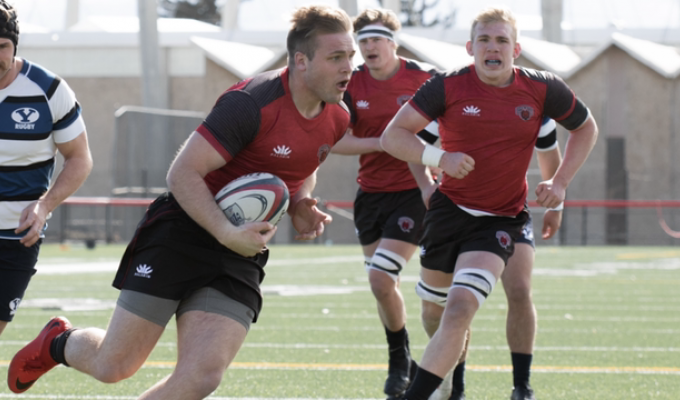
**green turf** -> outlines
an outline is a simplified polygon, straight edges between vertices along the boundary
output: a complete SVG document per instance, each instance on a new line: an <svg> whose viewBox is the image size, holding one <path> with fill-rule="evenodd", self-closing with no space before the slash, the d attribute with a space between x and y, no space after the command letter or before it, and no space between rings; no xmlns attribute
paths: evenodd
<svg viewBox="0 0 680 400"><path fill-rule="evenodd" d="M540 399L678 399L680 385L680 249L665 247L538 247L534 279L534 299L540 316L532 382ZM297 246L273 246L264 284L265 302L259 322L254 325L232 368L228 370L214 398L321 398L380 399L385 372L386 345L362 264L359 246ZM82 305L87 298L105 305L114 303L118 293L111 285L113 272L55 275L46 273L47 266L34 277L26 296L26 303L0 339L0 373L5 374L10 357L37 332L52 314L64 314L77 326L105 327L112 311L108 308L87 310L59 309L55 306ZM475 318L466 378L468 399L501 399L509 397L511 386L510 359L505 340L505 297L499 284ZM61 366L43 377L28 393L34 398L115 399L134 398L170 372L176 358L174 321L168 328L149 360L154 363L141 369L133 378L110 386ZM44 245L39 265L116 262L123 253L124 245L98 245L93 251L76 244L70 246ZM407 305L412 348L418 360L428 342L419 322L420 302L414 292L418 271L417 257L405 267L402 289ZM347 293L299 295L283 295L272 290L275 285L352 289ZM57 299L46 305L29 305L37 299ZM0 398L13 398L7 388L1 388Z"/></svg>

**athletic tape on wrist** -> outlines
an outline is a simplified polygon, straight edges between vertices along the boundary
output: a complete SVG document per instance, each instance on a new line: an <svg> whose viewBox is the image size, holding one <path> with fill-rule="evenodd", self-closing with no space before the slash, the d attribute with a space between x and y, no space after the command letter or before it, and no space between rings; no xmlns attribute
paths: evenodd
<svg viewBox="0 0 680 400"><path fill-rule="evenodd" d="M548 208L548 210L553 211L562 211L564 208L564 202L561 202L559 205L553 208Z"/></svg>
<svg viewBox="0 0 680 400"><path fill-rule="evenodd" d="M438 168L440 163L441 159L446 152L446 151L438 148L431 145L426 145L421 156L421 160L422 164L427 166L432 167Z"/></svg>

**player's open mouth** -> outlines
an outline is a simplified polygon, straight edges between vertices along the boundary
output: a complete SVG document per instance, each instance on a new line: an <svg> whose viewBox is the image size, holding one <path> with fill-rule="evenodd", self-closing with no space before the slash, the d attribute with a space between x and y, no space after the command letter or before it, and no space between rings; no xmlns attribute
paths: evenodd
<svg viewBox="0 0 680 400"><path fill-rule="evenodd" d="M501 65L501 61L499 60L485 60L485 65L490 66L499 66Z"/></svg>
<svg viewBox="0 0 680 400"><path fill-rule="evenodd" d="M342 81L341 81L337 84L337 88L342 91L345 91L347 88L349 81L350 80L344 80Z"/></svg>
<svg viewBox="0 0 680 400"><path fill-rule="evenodd" d="M375 60L379 57L376 55L368 55L367 58L369 60Z"/></svg>

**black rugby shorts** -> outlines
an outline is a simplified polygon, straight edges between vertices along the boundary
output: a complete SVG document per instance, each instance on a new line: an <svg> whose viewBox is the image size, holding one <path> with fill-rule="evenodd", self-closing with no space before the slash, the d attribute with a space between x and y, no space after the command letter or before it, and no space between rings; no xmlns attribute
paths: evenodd
<svg viewBox="0 0 680 400"><path fill-rule="evenodd" d="M26 247L17 240L10 240L0 239L0 321L12 321L32 277L36 272L35 267L38 257L39 250L42 239L30 247Z"/></svg>
<svg viewBox="0 0 680 400"><path fill-rule="evenodd" d="M527 210L523 210L515 218L509 217L491 216L475 217L464 211L454 204L448 197L437 190L433 195L430 201L430 208L425 216L423 237L420 242L421 248L421 265L425 268L449 273L453 272L459 254L470 251L484 251L496 254L506 263L514 251L514 243L522 238L522 232L529 220L529 214Z"/></svg>
<svg viewBox="0 0 680 400"><path fill-rule="evenodd" d="M197 290L206 287L211 287L231 298L251 308L255 313L254 322L262 306L262 299L259 287L265 274L263 269L268 259L268 250L254 257L244 257L223 246L211 235L190 218L182 209L171 194L165 193L152 203L138 226L134 237L128 246L122 259L113 284L115 288L131 290L166 299L179 300L185 299Z"/></svg>
<svg viewBox="0 0 680 400"><path fill-rule="evenodd" d="M398 240L416 245L422 235L422 224L426 209L422 199L420 190L416 189L397 192L368 193L358 190L354 205L354 220L357 233L361 245L369 245L382 238Z"/></svg>

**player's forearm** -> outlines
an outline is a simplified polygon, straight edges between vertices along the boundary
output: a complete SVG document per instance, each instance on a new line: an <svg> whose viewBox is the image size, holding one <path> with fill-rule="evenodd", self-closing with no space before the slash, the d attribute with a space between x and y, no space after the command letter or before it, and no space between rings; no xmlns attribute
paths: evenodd
<svg viewBox="0 0 680 400"><path fill-rule="evenodd" d="M335 144L331 150L331 153L343 155L358 155L380 151L382 151L380 144L380 138L359 138L348 133L343 138Z"/></svg>
<svg viewBox="0 0 680 400"><path fill-rule="evenodd" d="M571 131L566 145L564 158L553 179L553 182L557 182L565 188L569 185L578 171L582 166L590 153L596 142L598 134L597 125L591 116L581 127L574 131Z"/></svg>
<svg viewBox="0 0 680 400"><path fill-rule="evenodd" d="M424 165L420 164L408 163L409 168L420 189L422 190L435 184L430 171L429 168Z"/></svg>
<svg viewBox="0 0 680 400"><path fill-rule="evenodd" d="M183 168L173 165L168 173L167 180L169 189L183 210L199 225L220 241L225 234L232 230L233 227L215 201L213 196L200 173L189 168Z"/></svg>
<svg viewBox="0 0 680 400"><path fill-rule="evenodd" d="M315 187L316 183L316 170L314 173L307 177L303 183L300 188L291 198L289 207L287 211L290 215L294 215L296 206L299 201L305 198L312 198L312 193Z"/></svg>
<svg viewBox="0 0 680 400"><path fill-rule="evenodd" d="M549 180L553 178L559 166L562 161L561 153L559 147L554 147L556 148L546 151L537 151L537 157L538 163L542 178L542 180Z"/></svg>
<svg viewBox="0 0 680 400"><path fill-rule="evenodd" d="M51 187L42 197L40 201L45 204L48 212L52 212L66 199L77 191L85 181L92 169L93 163L89 150L71 156L65 159L63 167L57 176L54 183Z"/></svg>
<svg viewBox="0 0 680 400"><path fill-rule="evenodd" d="M386 129L381 137L381 145L384 150L395 158L411 163L422 164L421 157L425 146L415 135L415 134L407 129L400 127L395 124L391 123Z"/></svg>

